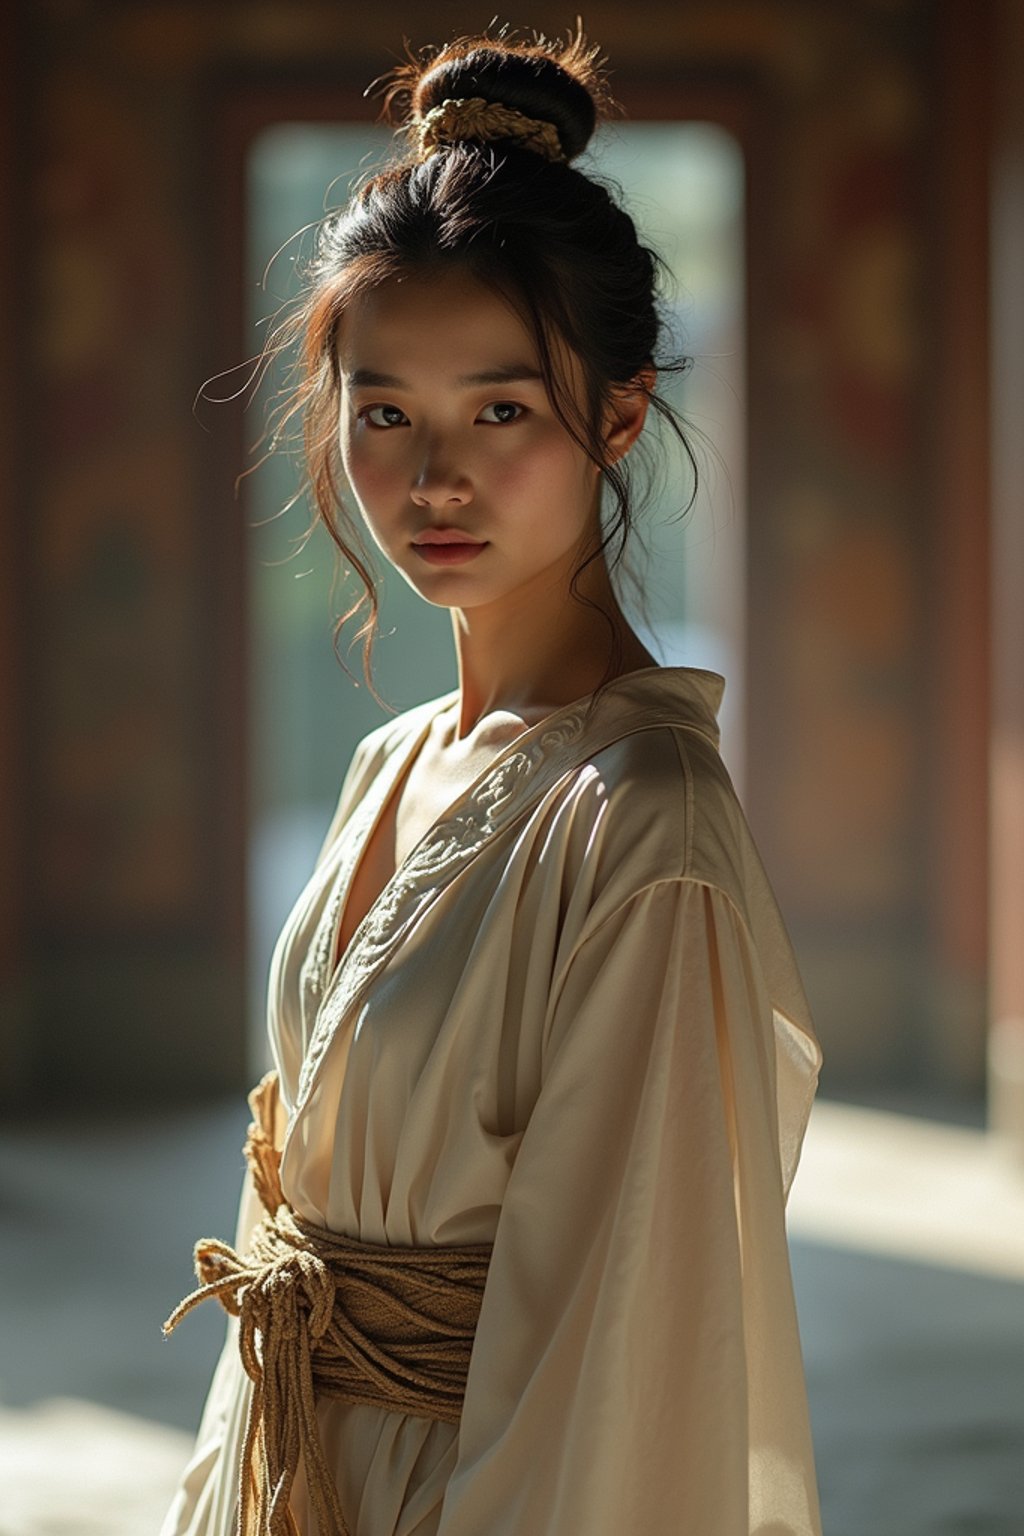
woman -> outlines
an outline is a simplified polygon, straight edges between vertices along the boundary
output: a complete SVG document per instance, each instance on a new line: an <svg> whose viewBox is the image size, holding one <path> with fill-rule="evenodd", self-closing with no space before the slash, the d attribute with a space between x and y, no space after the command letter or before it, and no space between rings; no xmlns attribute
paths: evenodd
<svg viewBox="0 0 1024 1536"><path fill-rule="evenodd" d="M199 1244L200 1297L217 1294L233 1314L193 1455L163 1529L164 1536L284 1531L390 1536L807 1536L820 1530L813 1457L783 1215L822 1061L786 930L718 749L722 677L699 669L659 666L630 627L610 586L608 549L630 531L629 455L658 399L656 261L605 189L573 168L606 101L593 52L579 34L564 45L467 38L395 72L390 101L408 95L408 151L323 225L310 287L288 335L301 338L303 377L290 409L301 410L317 507L353 566L366 575L357 526L336 490L343 480L375 545L424 600L451 609L460 686L379 726L357 748L312 876L279 938L270 970L269 1025L276 1070L257 1093L236 1245ZM606 531L598 520L605 485L614 504Z"/></svg>

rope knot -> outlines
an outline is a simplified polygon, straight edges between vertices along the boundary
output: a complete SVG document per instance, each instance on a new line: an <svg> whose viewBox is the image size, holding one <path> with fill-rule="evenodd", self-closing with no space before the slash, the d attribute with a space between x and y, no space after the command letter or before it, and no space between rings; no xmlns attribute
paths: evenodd
<svg viewBox="0 0 1024 1536"><path fill-rule="evenodd" d="M298 1536L288 1502L300 1456L304 1459L308 1500L317 1536L349 1536L335 1481L320 1444L316 1394L458 1423L491 1248L490 1244L413 1248L367 1243L320 1227L300 1217L282 1197L276 1135L277 1080L270 1074L249 1099L256 1119L250 1130L245 1153L266 1213L256 1225L244 1255L216 1238L196 1243L193 1255L200 1286L180 1303L162 1327L166 1336L193 1307L214 1296L239 1322L239 1349L244 1370L253 1383L241 1457L236 1536Z"/></svg>
<svg viewBox="0 0 1024 1536"><path fill-rule="evenodd" d="M243 1328L256 1329L265 1338L274 1329L283 1340L291 1342L301 1338L305 1322L305 1334L311 1344L318 1342L326 1332L333 1312L336 1286L328 1266L312 1252L291 1250L266 1263L251 1280L243 1284L239 1292L240 1314Z"/></svg>

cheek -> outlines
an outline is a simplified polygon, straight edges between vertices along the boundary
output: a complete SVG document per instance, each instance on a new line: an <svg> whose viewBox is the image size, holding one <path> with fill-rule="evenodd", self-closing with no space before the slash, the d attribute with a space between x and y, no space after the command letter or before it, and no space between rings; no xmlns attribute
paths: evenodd
<svg viewBox="0 0 1024 1536"><path fill-rule="evenodd" d="M576 525L587 520L596 481L596 470L582 449L572 440L563 428L552 432L528 454L514 460L507 469L537 512L538 521L543 521L554 538L562 537L568 525Z"/></svg>
<svg viewBox="0 0 1024 1536"><path fill-rule="evenodd" d="M585 466L588 461L564 430L551 425L528 441L522 451L517 447L503 457L498 472L502 485L510 489L521 486L548 501L554 499L561 502L569 488L581 484L583 477L579 461Z"/></svg>
<svg viewBox="0 0 1024 1536"><path fill-rule="evenodd" d="M340 441L342 468L357 498L366 510L371 510L385 497L393 499L397 477L395 469L382 454L374 452L364 435L342 432Z"/></svg>

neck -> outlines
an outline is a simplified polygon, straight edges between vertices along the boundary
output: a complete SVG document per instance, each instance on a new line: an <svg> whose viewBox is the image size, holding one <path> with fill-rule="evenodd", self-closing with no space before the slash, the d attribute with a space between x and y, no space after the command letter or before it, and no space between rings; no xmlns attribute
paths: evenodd
<svg viewBox="0 0 1024 1536"><path fill-rule="evenodd" d="M553 711L593 691L603 679L612 658L613 633L618 638L621 654L616 674L658 664L628 625L615 595L602 554L590 563L576 585L581 597L598 606L596 610L568 594L568 583L579 556L574 554L491 605L452 610L459 682L457 738L468 736L483 717L497 710L527 716Z"/></svg>

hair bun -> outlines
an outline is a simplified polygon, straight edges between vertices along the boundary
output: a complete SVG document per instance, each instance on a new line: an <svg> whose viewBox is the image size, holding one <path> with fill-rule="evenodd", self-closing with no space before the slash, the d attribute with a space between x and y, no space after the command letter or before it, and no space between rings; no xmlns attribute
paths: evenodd
<svg viewBox="0 0 1024 1536"><path fill-rule="evenodd" d="M435 51L429 50L393 71L385 105L390 110L397 98L407 98L406 129L413 135L426 115L447 101L478 99L507 109L539 124L552 124L562 156L551 153L550 158L575 159L587 146L599 118L613 106L604 82L598 48L587 43L577 22L577 33L560 44L535 33L533 42L520 42L507 38L505 29L496 37L485 35L459 37Z"/></svg>

